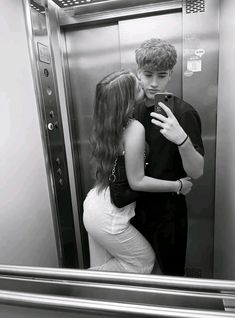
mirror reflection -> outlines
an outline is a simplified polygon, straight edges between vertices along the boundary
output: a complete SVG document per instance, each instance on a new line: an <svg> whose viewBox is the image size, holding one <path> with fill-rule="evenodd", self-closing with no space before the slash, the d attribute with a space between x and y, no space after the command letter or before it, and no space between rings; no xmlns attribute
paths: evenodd
<svg viewBox="0 0 235 318"><path fill-rule="evenodd" d="M189 195L187 195L189 214L188 252L186 269L187 275L203 276L202 267L209 277L212 270L213 256L213 211L215 150L215 126L216 102L216 93L205 101L205 97L197 93L203 89L207 96L207 86L201 83L200 78L204 77L204 81L213 85L217 85L215 78L218 71L214 66L218 56L218 43L216 39L217 26L214 22L209 32L213 34L212 40L205 43L200 37L198 26L195 21L195 29L191 31L192 14L184 17L184 29L182 23L182 10L178 12L169 12L165 14L154 13L144 17L137 17L118 20L109 25L100 23L95 26L80 27L76 26L64 30L65 36L67 71L66 83L70 83L69 88L71 95L70 107L77 122L74 128L74 138L78 143L78 151L80 155L76 165L80 167L79 179L82 183L83 199L95 183L92 174L87 174L91 169L90 159L91 153L89 140L92 127L92 120L94 105L94 95L96 84L109 73L122 69L130 69L138 78L142 75L138 70L138 66L136 62L135 50L145 41L157 36L173 45L177 53L177 60L171 73L166 76L163 89L173 93L177 98L182 99L194 106L201 118L202 126L202 135L205 147L211 149L207 154L203 177L195 181L193 189ZM204 66L204 75L200 72L191 72L190 76L183 76L183 69L187 67L186 62L192 62L196 56L195 51L201 48L211 51L208 61L212 64ZM144 216L141 216L142 224L138 224L146 235L151 230L143 223ZM201 252L198 248L198 227L204 231L200 246ZM212 108L212 117L209 125L206 125L208 111L204 107ZM161 162L174 161L173 158L158 158ZM202 259L203 249L208 256L207 260ZM208 197L207 204L197 198ZM178 259L177 252L172 252L173 258ZM168 164L162 169L166 171L171 169ZM212 19L215 7L208 16ZM176 263L173 259L169 259L168 264ZM168 171L165 176L172 177ZM205 22L208 28L208 17ZM206 58L203 54L200 61ZM208 134L211 138L204 138ZM207 226L203 225L207 219ZM145 202L144 206L151 205ZM203 191L207 188L206 195ZM82 106L86 104L86 109ZM202 15L206 13L197 13Z"/></svg>
<svg viewBox="0 0 235 318"><path fill-rule="evenodd" d="M233 111L233 30L231 13L234 8L233 1L200 1L193 7L186 1L138 1L135 6L130 2L117 1L115 8L107 2L96 6L89 4L64 10L52 1L45 6L44 1L26 1L18 7L18 14L6 3L6 10L19 24L17 34L10 33L5 23L1 24L4 36L2 67L6 76L1 81L1 122L2 132L1 190L2 232L3 236L1 264L9 264L106 270L206 278L234 279L233 228L234 219L232 155ZM110 176L115 169L124 168L131 189L142 193L120 208L116 207L109 195ZM114 234L126 234L126 229L131 231L120 241L129 242L130 246L113 243ZM16 35L21 41L17 59L14 58ZM8 70L6 61L12 61L12 73ZM128 251L123 262L123 248ZM117 137L112 137L118 126ZM95 192L95 183L101 191ZM26 65L23 73L21 65ZM108 218L110 223L105 229ZM159 110L164 113L156 115Z"/></svg>

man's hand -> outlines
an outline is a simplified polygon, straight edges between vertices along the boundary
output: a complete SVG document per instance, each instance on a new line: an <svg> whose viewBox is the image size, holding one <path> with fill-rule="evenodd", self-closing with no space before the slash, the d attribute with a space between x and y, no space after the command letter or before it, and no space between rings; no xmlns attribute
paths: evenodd
<svg viewBox="0 0 235 318"><path fill-rule="evenodd" d="M166 105L159 101L158 105L164 110L167 115L167 117L164 116L160 114L153 112L150 115L154 118L150 121L161 128L160 131L165 138L178 145L182 143L185 139L188 136L178 122L176 118L172 112Z"/></svg>

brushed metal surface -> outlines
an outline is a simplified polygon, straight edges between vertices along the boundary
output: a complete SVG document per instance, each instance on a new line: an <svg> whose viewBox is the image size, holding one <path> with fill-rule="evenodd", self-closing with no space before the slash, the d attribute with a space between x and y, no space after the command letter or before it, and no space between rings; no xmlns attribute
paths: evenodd
<svg viewBox="0 0 235 318"><path fill-rule="evenodd" d="M58 96L57 85L55 75L53 57L51 56L50 43L50 39L48 35L47 18L47 7L45 7L45 15L32 8L30 10L30 15L29 28L32 35L29 40L32 51L31 59L32 59L33 70L38 101L39 115L42 132L43 143L45 144L48 173L50 182L48 186L52 189L51 193L51 201L54 208L53 213L54 220L57 237L58 252L60 256L60 262L63 266L77 268L77 254L74 229L74 225L69 184L63 130ZM31 2L27 1L25 5L29 7Z"/></svg>
<svg viewBox="0 0 235 318"><path fill-rule="evenodd" d="M224 292L222 293L215 291L205 292L207 291L191 291L183 289L179 290L172 288L148 287L117 284L106 284L101 282L77 281L58 280L49 278L43 279L33 277L33 278L6 277L0 276L0 283L1 289L5 291L22 292L28 292L34 294L65 296L77 297L85 299L112 301L124 302L148 305L154 305L178 307L184 308L216 310L224 310L223 302L235 304L235 295Z"/></svg>
<svg viewBox="0 0 235 318"><path fill-rule="evenodd" d="M186 13L186 5L187 1L183 1L183 48L184 52L183 61L183 99L192 104L199 113L202 123L202 136L205 149L205 160L204 175L198 180L194 181L193 191L187 196L187 200L189 208L189 234L187 260L187 266L199 272L201 268L201 277L213 277L214 228L214 211L215 189L215 168L216 128L217 104L218 72L219 31L218 27L219 1L215 0L205 0L205 12L190 13Z"/></svg>
<svg viewBox="0 0 235 318"><path fill-rule="evenodd" d="M0 265L0 275L4 276L28 278L56 279L61 280L85 282L126 285L147 287L170 288L181 290L209 292L213 291L227 293L229 292L234 293L235 289L235 281L231 280L211 279L204 279L181 277L175 277L163 275L145 275L129 273L106 272L98 271L90 271L66 269L58 268L21 266Z"/></svg>
<svg viewBox="0 0 235 318"><path fill-rule="evenodd" d="M114 25L95 27L90 27L86 29L71 30L65 33L65 37L67 50L68 68L69 78L67 82L70 83L71 101L68 106L71 113L70 117L76 130L73 136L73 144L76 144L78 152L77 155L78 167L80 174L80 180L82 191L79 198L82 203L87 193L93 185L94 182L91 174L89 138L90 134L96 83L107 74L113 71L120 69L119 42L118 37L118 28L115 23Z"/></svg>
<svg viewBox="0 0 235 318"><path fill-rule="evenodd" d="M60 312L63 311L63 317L70 317L69 313L74 312L79 313L79 317L96 317L100 315L104 317L119 317L124 315L124 317L166 317L197 318L234 317L234 313L215 310L210 310L190 309L153 305L155 306L138 304L133 304L126 302L121 302L101 301L79 298L47 295L8 291L0 290L0 304L8 305L7 308L7 313L11 315L10 317L14 317L15 311L12 306L23 306L27 308L42 309L42 310L49 309L51 310L50 317L53 317L55 310L57 313L57 317ZM41 317L40 312L33 310L33 317ZM22 311L19 307L17 317L22 317ZM0 306L1 312L2 312L5 306Z"/></svg>
<svg viewBox="0 0 235 318"><path fill-rule="evenodd" d="M57 84L58 90L58 95L61 114L61 118L63 126L64 139L68 170L69 181L72 205L74 223L76 242L78 257L78 268L84 268L84 259L83 254L87 251L83 251L87 248L82 236L82 221L79 217L81 213L78 206L78 198L76 188L75 176L77 167L75 166L74 155L71 144L72 142L70 135L69 119L67 110L66 99L67 94L65 82L64 81L65 71L61 62L63 54L64 43L60 36L60 30L58 18L58 7L49 1L48 4L48 11L47 9L48 17L47 21L48 27L48 32L50 40L50 48L52 53Z"/></svg>
<svg viewBox="0 0 235 318"><path fill-rule="evenodd" d="M234 122L235 114L234 102L235 98L235 92L234 88L235 80L235 67L234 60L235 44L234 40L235 34L235 21L233 17L235 9L235 2L230 0L220 1L220 45L219 68L219 85L217 129L216 170L216 187L215 210L215 219L214 274L215 278L231 279L235 279L235 224L235 202L234 189L235 171L234 167L235 153L234 141L235 131L235 126Z"/></svg>
<svg viewBox="0 0 235 318"><path fill-rule="evenodd" d="M92 23L97 24L105 20L110 21L116 20L117 21L124 17L140 17L144 15L150 14L154 14L157 12L162 12L171 10L176 11L182 9L182 1L180 0L161 1L145 0L128 0L130 1L121 0L112 3L108 2L97 3L96 5L90 6L85 6L64 11L61 10L59 15L60 25L64 27L71 27L77 25L81 25L85 23Z"/></svg>

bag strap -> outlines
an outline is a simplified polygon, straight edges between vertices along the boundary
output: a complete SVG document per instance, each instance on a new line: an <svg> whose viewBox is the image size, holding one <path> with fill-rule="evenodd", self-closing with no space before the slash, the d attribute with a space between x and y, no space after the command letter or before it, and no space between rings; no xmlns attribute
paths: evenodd
<svg viewBox="0 0 235 318"><path fill-rule="evenodd" d="M111 173L109 177L109 181L113 183L116 181L116 177L115 172L116 172L116 168L118 157L116 157L114 163ZM144 150L144 161L147 161L146 160L146 153ZM145 162L145 166L146 168L146 164L148 163Z"/></svg>
<svg viewBox="0 0 235 318"><path fill-rule="evenodd" d="M119 158L115 157L117 158L115 159L111 174L110 173L109 180L109 181L114 183L116 179L116 175L115 174L116 170L117 160Z"/></svg>

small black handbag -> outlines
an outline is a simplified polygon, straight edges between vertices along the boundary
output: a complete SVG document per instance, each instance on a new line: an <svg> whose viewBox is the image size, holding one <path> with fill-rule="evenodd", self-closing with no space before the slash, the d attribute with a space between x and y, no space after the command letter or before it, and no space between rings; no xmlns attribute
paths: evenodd
<svg viewBox="0 0 235 318"><path fill-rule="evenodd" d="M137 199L141 194L141 192L135 191L130 188L126 174L124 156L118 156L115 160L111 175L110 174L109 180L109 184L111 200L114 205L119 208L121 208L131 203L136 201Z"/></svg>

